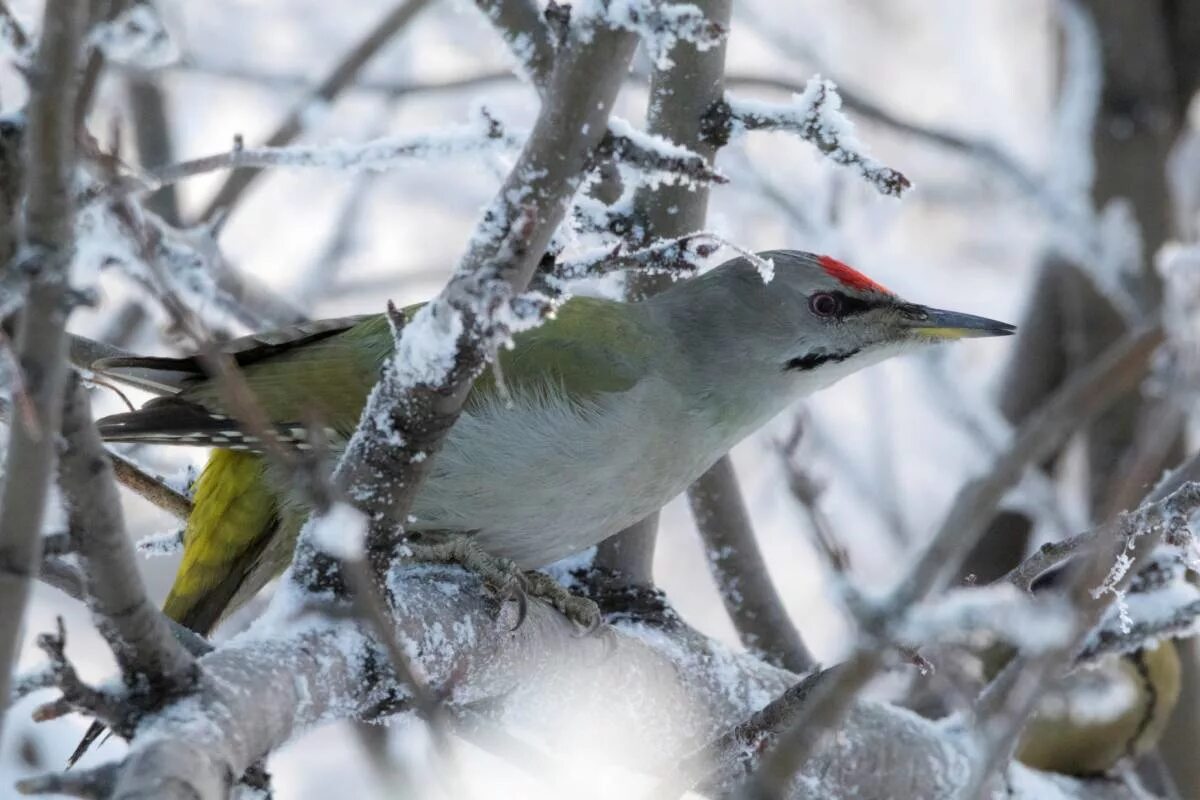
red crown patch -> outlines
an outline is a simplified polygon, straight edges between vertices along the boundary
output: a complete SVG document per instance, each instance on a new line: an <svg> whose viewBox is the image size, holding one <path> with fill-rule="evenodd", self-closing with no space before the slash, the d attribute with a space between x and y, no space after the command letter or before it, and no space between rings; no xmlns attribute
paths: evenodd
<svg viewBox="0 0 1200 800"><path fill-rule="evenodd" d="M893 294L890 290L859 272L845 263L826 255L818 257L818 263L828 275L849 288L859 291L872 291L890 295Z"/></svg>

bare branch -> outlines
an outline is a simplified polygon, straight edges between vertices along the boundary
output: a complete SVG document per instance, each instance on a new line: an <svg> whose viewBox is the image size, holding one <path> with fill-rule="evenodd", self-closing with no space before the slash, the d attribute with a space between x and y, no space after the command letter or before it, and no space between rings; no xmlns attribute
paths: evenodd
<svg viewBox="0 0 1200 800"><path fill-rule="evenodd" d="M115 479L123 486L139 495L153 504L182 520L186 520L193 509L192 501L185 495L179 492L159 478L148 473L133 461L117 453L109 451L108 455L112 465Z"/></svg>
<svg viewBox="0 0 1200 800"><path fill-rule="evenodd" d="M8 41L16 52L20 53L27 50L30 45L30 40L28 35L9 7L7 3L0 0L0 37Z"/></svg>
<svg viewBox="0 0 1200 800"><path fill-rule="evenodd" d="M404 0L385 16L366 37L347 53L314 91L300 100L265 142L265 147L281 147L295 140L303 131L309 110L313 105L330 103L345 89L354 83L364 66L387 44L397 36L432 0ZM199 216L200 221L211 221L219 213L228 213L261 172L246 170L233 173L220 188Z"/></svg>
<svg viewBox="0 0 1200 800"><path fill-rule="evenodd" d="M21 315L16 339L19 362L36 417L37 428L18 423L12 427L0 505L0 606L5 610L0 622L0 699L9 697L9 682L30 587L40 561L40 534L52 473L67 368L64 326L68 312L69 272L72 249L73 209L71 186L74 162L76 75L83 28L83 5L75 0L48 0L45 6L41 39L32 76L26 163L29 189L26 196L24 239L32 260L27 301Z"/></svg>
<svg viewBox="0 0 1200 800"><path fill-rule="evenodd" d="M62 618L58 616L56 632L52 634L41 634L38 638L38 646L49 658L48 670L53 679L51 684L60 690L61 696L55 700L44 704L34 711L34 720L39 722L57 718L69 713L81 712L93 715L128 735L131 707L124 701L108 692L98 690L83 682L65 656L66 637L65 628Z"/></svg>

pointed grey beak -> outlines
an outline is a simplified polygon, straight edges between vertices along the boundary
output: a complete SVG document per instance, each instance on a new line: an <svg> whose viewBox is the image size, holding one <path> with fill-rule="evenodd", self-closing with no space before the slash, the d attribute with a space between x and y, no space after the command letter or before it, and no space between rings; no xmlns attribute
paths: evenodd
<svg viewBox="0 0 1200 800"><path fill-rule="evenodd" d="M983 317L911 304L904 306L902 310L908 320L907 326L911 332L919 336L935 339L955 339L1013 335L1017 329L1014 325Z"/></svg>

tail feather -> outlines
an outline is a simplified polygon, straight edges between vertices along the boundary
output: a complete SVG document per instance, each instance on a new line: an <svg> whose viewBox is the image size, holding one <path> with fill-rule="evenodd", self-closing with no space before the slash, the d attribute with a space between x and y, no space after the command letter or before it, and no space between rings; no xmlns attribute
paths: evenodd
<svg viewBox="0 0 1200 800"><path fill-rule="evenodd" d="M269 570L259 570L259 562L264 550L279 533L279 514L276 496L267 483L262 458L254 454L216 450L196 483L195 506L184 534L184 555L164 608L167 616L203 636L208 636L225 615L275 575ZM107 729L101 722L92 725L68 760L68 766L74 765ZM143 412L117 417L139 417Z"/></svg>

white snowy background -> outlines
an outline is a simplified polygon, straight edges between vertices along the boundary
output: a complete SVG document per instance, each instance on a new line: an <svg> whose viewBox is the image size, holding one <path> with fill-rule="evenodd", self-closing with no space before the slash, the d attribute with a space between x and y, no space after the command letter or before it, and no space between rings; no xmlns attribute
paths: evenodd
<svg viewBox="0 0 1200 800"><path fill-rule="evenodd" d="M916 186L902 201L887 198L788 134L752 134L722 151L717 165L733 180L713 191L709 227L748 249L797 248L832 254L914 301L1016 322L1042 245L1062 236L1039 206L1003 176L969 158L855 117L859 139L877 159L904 172ZM1086 186L1078 129L1056 110L1056 8L1049 0L737 0L728 73L784 79L800 85L818 72L908 120L992 142L1065 196ZM228 259L317 317L380 311L387 298L403 303L425 299L438 290L506 167L504 155L473 154L411 162L378 175L319 169L274 171L256 184L225 226L220 241ZM988 441L1005 435L986 415L991 388L1013 340L971 341L924 357L906 357L859 374L804 403L809 433L800 460L828 486L821 500L861 586L885 588L938 522L960 483L988 465ZM161 6L181 58L162 72L177 160L222 151L241 133L248 146L263 141L294 102L393 6L389 0L331 3L320 0L165 0ZM516 80L389 99L378 86L451 79L503 69L511 63L502 41L468 0L437 0L365 70L359 84L329 107L311 107L303 143L354 142L466 123L481 104L513 131L528 128L536 111L535 94ZM822 574L804 516L788 492L774 443L788 434L795 416L789 412L737 448L734 459L771 572L806 642L823 664L837 661L847 642L847 627ZM394 796L378 788L352 728L338 723L303 735L276 754L270 764L278 799ZM736 646L686 505L677 499L662 516L655 575L677 608L697 628ZM29 700L11 716L0 756L0 798L9 796L14 778L60 766L88 724L77 716L42 726L28 720ZM69 628L69 653L86 678L103 679L112 661L82 607L49 588L38 587L28 619L27 642L62 614ZM464 744L459 765L472 797L528 796L547 787ZM101 308L73 317L77 332L100 337L118 304L136 290L122 275L101 274ZM123 82L115 69L102 86L90 129L102 138L129 111ZM579 797L611 797L624 777L583 768L560 783ZM138 457L171 475L202 463L206 451L146 447ZM125 504L132 536L171 529L173 520L131 494ZM180 183L185 219L202 208L225 174ZM176 564L169 556L144 562L151 591L164 596ZM625 90L616 114L640 125L646 94L636 81ZM20 82L7 66L0 82L0 108L12 112L25 100ZM161 320L149 327L132 349L165 351ZM964 425L957 390L982 416L983 439ZM419 732L393 737L397 751L424 752ZM12 2L18 17L35 29L40 3ZM123 746L114 740L90 753L84 764L111 760ZM1089 88L1086 73L1071 86L1085 114ZM785 101L785 93L735 88L740 96ZM119 403L100 392L98 412L118 411ZM326 251L339 235L345 247L332 263ZM35 664L42 656L27 644L22 663Z"/></svg>

